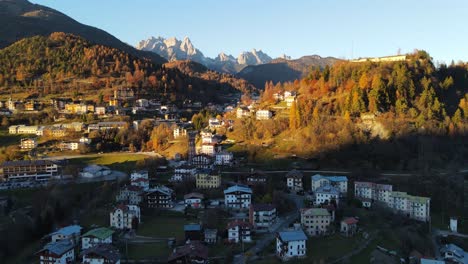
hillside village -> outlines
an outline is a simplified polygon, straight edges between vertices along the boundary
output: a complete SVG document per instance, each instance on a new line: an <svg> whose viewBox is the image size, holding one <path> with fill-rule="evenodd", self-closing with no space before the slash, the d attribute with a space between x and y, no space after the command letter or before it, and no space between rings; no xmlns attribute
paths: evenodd
<svg viewBox="0 0 468 264"><path fill-rule="evenodd" d="M216 131L233 129L235 121L219 117L208 118L206 127L196 130L193 123L179 118L180 109L172 105L164 105L153 100L136 99L131 89L117 90L107 105L98 106L93 103L74 102L67 99L52 100L53 106L59 115L94 115L98 122L62 122L49 125L18 124L9 126L8 134L26 136L17 142L23 154L29 156L30 160L6 161L0 165L1 189L36 188L64 182L84 183L89 182L118 181L118 189L99 223L107 223L103 226L92 225L82 226L79 222L59 228L42 239L41 246L34 254L40 263L127 263L137 255L128 256L128 245L158 245L167 256L149 254L144 258L153 262L184 263L243 262L306 259L315 254L313 249L332 237L337 244L347 240L353 245L342 253L356 255L363 249L356 245L371 243L377 233L372 224L375 214L385 214L388 220L396 217L402 225L427 229L431 224L431 198L398 190L392 184L357 180L355 176L318 174L295 169L273 175L255 169L243 170L246 160L225 148L229 139ZM128 167L128 177L99 164L84 166L77 175L66 175L67 160L51 159L44 152L65 151L78 154L97 148L93 133L110 133L125 129L137 131L146 122L171 128L170 136L186 145L187 153L176 153L154 171L143 168L139 171ZM225 116L240 119L252 117L259 121L269 120L281 112L259 108L255 98L249 106L219 105L207 106L218 112L226 112ZM155 237L139 231L165 227L151 223L161 217L172 219L173 214L184 221L172 228L181 236ZM406 259L415 263L424 263L426 254L434 256L429 246L422 256L402 255L403 251L378 247L378 252L391 259ZM134 116L143 111L156 112L160 118L128 121L105 121L110 117L124 115L130 108ZM275 99L283 104L286 112L294 105L297 96L296 92L274 93ZM39 111L29 107L22 110L19 106L27 103L8 101L3 103L5 116L27 111ZM440 247L447 259L463 259L455 245L447 243L447 247ZM450 226L455 233L457 220L453 217ZM330 256L314 257L317 261L330 260ZM187 107L201 109L202 105L195 103ZM228 249L231 255L217 255ZM162 174L168 175L165 180L159 179ZM135 105L129 108L121 105Z"/></svg>
<svg viewBox="0 0 468 264"><path fill-rule="evenodd" d="M311 1L250 1L248 5L225 1L148 1L136 4L131 1L91 1L0 0L0 155L0 264L74 264L166 263L177 264L278 264L468 264L468 61L463 49L467 4L460 0L449 3L437 1L394 3ZM119 35L120 39L99 28L99 24ZM313 20L327 22L314 27Z"/></svg>

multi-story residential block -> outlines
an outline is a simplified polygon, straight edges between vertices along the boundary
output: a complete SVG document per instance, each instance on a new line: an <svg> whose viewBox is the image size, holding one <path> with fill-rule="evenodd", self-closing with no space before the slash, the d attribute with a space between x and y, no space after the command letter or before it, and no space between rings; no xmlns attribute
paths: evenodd
<svg viewBox="0 0 468 264"><path fill-rule="evenodd" d="M405 192L395 192L395 191L390 194L389 202L387 203L389 207L399 214L406 216L406 217L420 221L428 222L430 219L430 198L426 197L422 197L409 195Z"/></svg>
<svg viewBox="0 0 468 264"><path fill-rule="evenodd" d="M52 263L57 264L63 264L74 263L75 259L75 253L74 249L75 245L74 243L68 240L60 240L56 242L51 242L47 244L39 251L35 254L39 257L39 264L48 264Z"/></svg>
<svg viewBox="0 0 468 264"><path fill-rule="evenodd" d="M202 144L200 151L201 154L204 154L213 157L217 151L217 145L216 143L212 143L210 144Z"/></svg>
<svg viewBox="0 0 468 264"><path fill-rule="evenodd" d="M119 229L133 229L140 221L140 207L136 205L124 205L122 204L113 209L110 213L110 226Z"/></svg>
<svg viewBox="0 0 468 264"><path fill-rule="evenodd" d="M176 139L180 137L187 136L187 129L186 129L183 127L178 126L173 129L173 137Z"/></svg>
<svg viewBox="0 0 468 264"><path fill-rule="evenodd" d="M219 188L221 185L221 176L219 172L209 169L199 169L201 170L197 170L196 177L196 188L201 189L206 189Z"/></svg>
<svg viewBox="0 0 468 264"><path fill-rule="evenodd" d="M215 154L215 160L214 164L220 166L228 166L232 165L233 159L233 153L231 152L226 151L222 151Z"/></svg>
<svg viewBox="0 0 468 264"><path fill-rule="evenodd" d="M100 122L96 124L90 124L88 127L88 133L89 133L94 130L103 131L111 129L122 129L128 126L128 123L126 122L121 121L117 121L115 122Z"/></svg>
<svg viewBox="0 0 468 264"><path fill-rule="evenodd" d="M332 186L325 186L318 188L315 192L315 204L318 205L324 204L328 203L329 204L333 202L338 206L339 202L340 191L336 188Z"/></svg>
<svg viewBox="0 0 468 264"><path fill-rule="evenodd" d="M52 179L61 179L61 173L60 166L52 161L46 160L25 160L23 161L8 161L1 164L0 171L0 180L9 181L29 181L33 180L40 181L44 181Z"/></svg>
<svg viewBox="0 0 468 264"><path fill-rule="evenodd" d="M230 187L225 190L224 189L225 203L226 208L242 209L246 209L250 207L252 194L252 189L249 188L245 186L236 185Z"/></svg>
<svg viewBox="0 0 468 264"><path fill-rule="evenodd" d="M256 119L259 120L268 120L272 118L272 112L268 110L258 110L256 113Z"/></svg>
<svg viewBox="0 0 468 264"><path fill-rule="evenodd" d="M71 225L62 228L50 234L52 242L56 242L62 240L68 240L72 241L76 245L79 243L82 227L78 225Z"/></svg>
<svg viewBox="0 0 468 264"><path fill-rule="evenodd" d="M104 106L99 106L95 107L95 114L100 115L105 115L106 113L106 107Z"/></svg>
<svg viewBox="0 0 468 264"><path fill-rule="evenodd" d="M172 208L174 205L174 194L173 190L165 186L160 186L151 189L147 191L146 197L147 207L150 208Z"/></svg>
<svg viewBox="0 0 468 264"><path fill-rule="evenodd" d="M302 230L296 230L292 231L288 231L278 232L276 240L276 256L285 261L295 258L303 258L307 256L307 246L306 248L307 237Z"/></svg>
<svg viewBox="0 0 468 264"><path fill-rule="evenodd" d="M43 135L44 126L34 126L18 125L14 125L9 127L9 134L29 134L41 136Z"/></svg>
<svg viewBox="0 0 468 264"><path fill-rule="evenodd" d="M139 205L143 200L143 188L138 186L127 185L127 186L122 187L119 193L116 197L116 201L126 203L132 205Z"/></svg>
<svg viewBox="0 0 468 264"><path fill-rule="evenodd" d="M31 138L24 138L23 140L22 138L20 143L21 149L33 149L37 147L38 143L37 144L37 139Z"/></svg>
<svg viewBox="0 0 468 264"><path fill-rule="evenodd" d="M64 150L77 150L79 149L79 145L81 145L77 142L62 142L59 144L59 148L63 151Z"/></svg>
<svg viewBox="0 0 468 264"><path fill-rule="evenodd" d="M377 201L385 204L389 202L391 191L392 193L393 186L388 184L380 184L369 182L363 182L355 181L355 198L363 200L364 199L368 199L372 201Z"/></svg>
<svg viewBox="0 0 468 264"><path fill-rule="evenodd" d="M81 245L81 249L84 250L95 246L101 244L112 244L112 237L114 233L115 232L111 229L104 227L100 227L87 231L81 238L82 243Z"/></svg>
<svg viewBox="0 0 468 264"><path fill-rule="evenodd" d="M113 246L108 244L103 244L84 250L80 255L82 262L80 263L93 264L120 264L120 258L121 258L119 250Z"/></svg>
<svg viewBox="0 0 468 264"><path fill-rule="evenodd" d="M204 198L204 195L200 193L193 193L195 192L184 195L184 200L185 206L189 206L193 208L200 208L203 206L202 202Z"/></svg>
<svg viewBox="0 0 468 264"><path fill-rule="evenodd" d="M248 222L240 220L235 220L233 221L228 223L227 229L228 231L228 238L229 242L233 243L248 242L246 243L252 242L251 233L251 226Z"/></svg>
<svg viewBox="0 0 468 264"><path fill-rule="evenodd" d="M190 161L192 166L199 169L207 169L212 167L212 157L208 155L204 154L200 154L198 155L194 155Z"/></svg>
<svg viewBox="0 0 468 264"><path fill-rule="evenodd" d="M302 172L299 171L294 169L286 174L286 178L287 186L288 189L294 192L299 192L304 190L303 187L303 176Z"/></svg>
<svg viewBox="0 0 468 264"><path fill-rule="evenodd" d="M330 185L338 189L339 189L341 197L342 196L346 196L348 188L348 180L346 176L323 176L319 174L318 174L311 176L311 191L314 192L321 187Z"/></svg>
<svg viewBox="0 0 468 264"><path fill-rule="evenodd" d="M195 182L197 169L196 168L192 166L185 165L174 169L174 173L170 180L172 182L194 181Z"/></svg>
<svg viewBox="0 0 468 264"><path fill-rule="evenodd" d="M236 117L240 119L241 118L250 116L250 110L246 107L239 107L238 109L237 107L236 113Z"/></svg>
<svg viewBox="0 0 468 264"><path fill-rule="evenodd" d="M267 229L275 222L277 218L277 214L275 206L271 204L251 204L249 212L249 220L251 225L256 229Z"/></svg>
<svg viewBox="0 0 468 264"><path fill-rule="evenodd" d="M311 236L317 236L326 234L329 230L330 225L332 221L331 215L327 209L323 208L305 208L301 210L301 224L307 234Z"/></svg>

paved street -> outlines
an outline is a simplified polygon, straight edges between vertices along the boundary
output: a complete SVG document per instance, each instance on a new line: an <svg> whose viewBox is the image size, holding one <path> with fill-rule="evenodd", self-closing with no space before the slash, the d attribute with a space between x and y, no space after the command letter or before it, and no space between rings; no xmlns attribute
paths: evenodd
<svg viewBox="0 0 468 264"><path fill-rule="evenodd" d="M248 259L246 259L245 255L252 256L256 255L264 250L276 237L276 232L280 231L288 227L296 221L300 217L299 209L304 207L304 196L301 196L293 194L288 194L288 198L295 203L297 208L294 212L289 214L284 217L277 219L278 223L274 225L270 232L265 235L260 239L255 241L255 245L251 248L243 255L241 254L234 256L233 264L239 264L246 263Z"/></svg>

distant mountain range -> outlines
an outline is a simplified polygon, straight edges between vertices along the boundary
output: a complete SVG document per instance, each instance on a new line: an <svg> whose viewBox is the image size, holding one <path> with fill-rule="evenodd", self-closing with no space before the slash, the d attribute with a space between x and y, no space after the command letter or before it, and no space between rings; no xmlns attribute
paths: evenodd
<svg viewBox="0 0 468 264"><path fill-rule="evenodd" d="M302 78L307 75L312 67L323 67L334 64L338 59L330 57L323 58L317 55L305 56L292 61L290 56L282 55L278 58L274 59L260 50L253 49L251 52L243 52L236 57L221 52L216 58L206 57L199 49L195 48L190 39L186 36L183 40L179 40L173 37L166 39L162 37L152 37L148 39L140 41L135 48L156 53L169 61L188 60L197 62L212 70L236 75L247 80L253 84L258 88L262 88L266 81L281 82L291 81Z"/></svg>
<svg viewBox="0 0 468 264"><path fill-rule="evenodd" d="M94 43L108 46L119 49L137 57L151 59L154 63L163 64L166 60L154 53L140 51L129 45L124 43L110 34L100 29L82 24L78 22L58 11L41 5L33 4L26 0L0 0L0 49L8 46L21 39L38 35L47 36L54 32L61 32L70 33L84 38Z"/></svg>
<svg viewBox="0 0 468 264"><path fill-rule="evenodd" d="M165 58L169 61L184 60L191 60L200 63L213 70L228 73L236 73L250 65L258 65L268 63L273 60L272 58L260 50L253 49L251 52L243 52L236 57L221 52L216 58L205 57L199 49L195 48L190 39L186 36L182 41L175 38L150 37L149 39L140 41L137 45L136 48L140 50L154 52Z"/></svg>
<svg viewBox="0 0 468 264"><path fill-rule="evenodd" d="M328 65L329 66L340 60L332 57L328 57L324 58L317 55L310 56L305 56L295 60L277 59L265 64L248 66L241 70L237 75L239 77L247 80L258 88L263 88L266 81L272 81L273 83L282 82L286 82L301 79L305 77L309 74L312 67L318 67L323 68Z"/></svg>

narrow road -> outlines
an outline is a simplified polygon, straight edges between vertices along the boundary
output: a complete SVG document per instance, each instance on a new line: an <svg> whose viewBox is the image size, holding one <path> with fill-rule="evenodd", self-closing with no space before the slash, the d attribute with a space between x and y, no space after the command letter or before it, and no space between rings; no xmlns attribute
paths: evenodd
<svg viewBox="0 0 468 264"><path fill-rule="evenodd" d="M300 209L304 207L304 196L301 196L293 194L288 194L288 198L294 202L297 208L291 213L287 215L282 219L280 224L276 224L273 230L270 230L268 234L264 235L261 239L255 241L255 245L243 254L235 255L233 263L236 264L241 264L249 262L246 256L254 256L263 251L276 237L276 232L283 230L288 227L296 221L300 216Z"/></svg>

